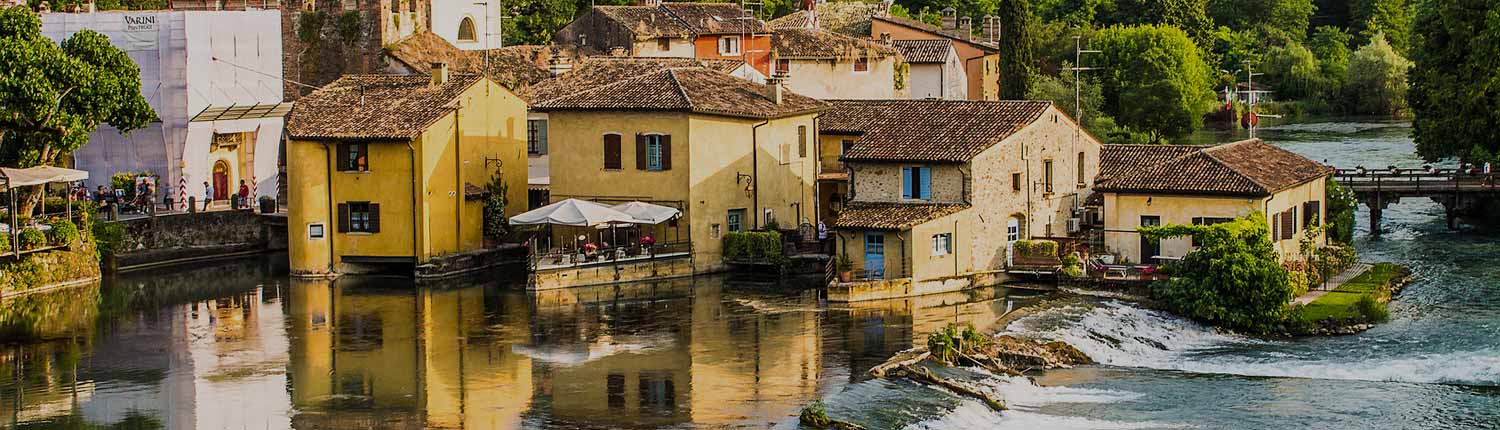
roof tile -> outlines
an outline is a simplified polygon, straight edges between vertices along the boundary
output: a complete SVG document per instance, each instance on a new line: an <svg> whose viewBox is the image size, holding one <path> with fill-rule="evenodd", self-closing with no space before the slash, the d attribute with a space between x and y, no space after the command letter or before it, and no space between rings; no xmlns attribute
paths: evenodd
<svg viewBox="0 0 1500 430"><path fill-rule="evenodd" d="M1096 190L1106 192L1148 192L1266 196L1332 173L1333 169L1279 147L1265 143L1258 138L1215 146L1127 145L1106 145L1101 156L1101 174L1096 183Z"/></svg>
<svg viewBox="0 0 1500 430"><path fill-rule="evenodd" d="M431 77L426 75L397 76L393 75L347 75L298 100L287 118L287 129L290 138L312 140L413 140L432 123L450 111L449 104L467 89L484 78L471 74L454 74L444 85L431 86Z"/></svg>
<svg viewBox="0 0 1500 430"><path fill-rule="evenodd" d="M944 39L918 39L914 40L893 40L892 45L901 51L907 63L945 63L953 50L952 41Z"/></svg>
<svg viewBox="0 0 1500 430"><path fill-rule="evenodd" d="M615 81L610 83L582 89L563 96L534 103L533 108L540 111L591 110L634 110L683 111L706 114L756 118L778 118L797 114L825 110L828 104L784 90L782 103L777 104L765 96L762 85L706 68L669 68Z"/></svg>
<svg viewBox="0 0 1500 430"><path fill-rule="evenodd" d="M902 230L928 221L959 212L970 207L966 204L918 204L863 202L849 202L847 207L840 211L837 217L833 222L832 227L842 229L885 230Z"/></svg>
<svg viewBox="0 0 1500 430"><path fill-rule="evenodd" d="M844 158L851 161L899 161L964 162L1035 121L1052 103L1045 101L972 101L950 100L833 100L833 106L819 121L820 132L834 134L851 134L860 135Z"/></svg>
<svg viewBox="0 0 1500 430"><path fill-rule="evenodd" d="M897 55L899 50L875 42L826 31L800 28L775 29L772 40L773 50L779 58L800 59L847 59L861 57L883 58Z"/></svg>

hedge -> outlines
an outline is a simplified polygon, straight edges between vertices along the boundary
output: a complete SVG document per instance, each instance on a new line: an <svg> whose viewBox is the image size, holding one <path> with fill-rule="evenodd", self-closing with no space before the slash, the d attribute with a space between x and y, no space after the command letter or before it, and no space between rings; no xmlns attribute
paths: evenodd
<svg viewBox="0 0 1500 430"><path fill-rule="evenodd" d="M783 245L781 233L773 231L764 232L729 232L723 238L724 254L725 259L740 260L774 260L783 257Z"/></svg>

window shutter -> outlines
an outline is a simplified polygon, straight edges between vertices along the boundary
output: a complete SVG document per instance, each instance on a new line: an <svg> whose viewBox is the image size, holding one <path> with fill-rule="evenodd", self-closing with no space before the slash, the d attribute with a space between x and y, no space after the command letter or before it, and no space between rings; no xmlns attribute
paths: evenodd
<svg viewBox="0 0 1500 430"><path fill-rule="evenodd" d="M378 233L380 230L380 205L377 203L369 203L368 206L369 213L368 214L368 224L369 232L374 233Z"/></svg>
<svg viewBox="0 0 1500 430"><path fill-rule="evenodd" d="M617 134L606 134L604 137L604 169L621 169L621 136Z"/></svg>
<svg viewBox="0 0 1500 430"><path fill-rule="evenodd" d="M548 154L548 122L546 121L538 120L537 135L537 150L539 154Z"/></svg>
<svg viewBox="0 0 1500 430"><path fill-rule="evenodd" d="M799 157L805 158L807 155L807 126L798 126L798 141L799 145L798 150Z"/></svg>
<svg viewBox="0 0 1500 430"><path fill-rule="evenodd" d="M919 186L917 198L924 199L931 199L931 177L930 168L926 167L917 168L919 175Z"/></svg>
<svg viewBox="0 0 1500 430"><path fill-rule="evenodd" d="M672 154L671 149L671 135L662 135L660 138L660 153L661 161L660 161L662 170L671 170L671 165Z"/></svg>
<svg viewBox="0 0 1500 430"><path fill-rule="evenodd" d="M903 169L902 176L903 181L902 198L913 199L913 179L912 174L913 168L908 167Z"/></svg>
<svg viewBox="0 0 1500 430"><path fill-rule="evenodd" d="M636 167L639 170L647 170L647 162L646 139L644 135L640 134L636 134L635 139L635 145Z"/></svg>
<svg viewBox="0 0 1500 430"><path fill-rule="evenodd" d="M337 206L337 231L340 233L347 233L349 230L349 209L347 203L339 203Z"/></svg>
<svg viewBox="0 0 1500 430"><path fill-rule="evenodd" d="M347 171L350 164L349 153L349 143L340 143L335 146L335 150L337 151L336 157L336 171Z"/></svg>

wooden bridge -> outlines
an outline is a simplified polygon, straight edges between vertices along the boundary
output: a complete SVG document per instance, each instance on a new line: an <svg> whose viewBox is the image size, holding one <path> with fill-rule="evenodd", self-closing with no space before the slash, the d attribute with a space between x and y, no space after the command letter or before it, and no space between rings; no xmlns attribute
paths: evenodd
<svg viewBox="0 0 1500 430"><path fill-rule="evenodd" d="M1352 192L1358 201L1367 205L1370 209L1371 234L1379 235L1382 210L1388 205L1406 197L1427 197L1444 206L1448 227L1454 230L1457 226L1457 217L1464 212L1479 208L1479 203L1490 201L1500 201L1500 173L1483 173L1476 168L1460 169L1400 169L1393 168L1381 170L1351 169L1337 169L1334 178L1346 189Z"/></svg>

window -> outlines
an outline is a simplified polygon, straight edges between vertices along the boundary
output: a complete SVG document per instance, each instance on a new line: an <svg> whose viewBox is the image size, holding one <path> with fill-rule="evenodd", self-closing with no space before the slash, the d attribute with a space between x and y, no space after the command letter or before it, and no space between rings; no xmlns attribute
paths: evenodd
<svg viewBox="0 0 1500 430"><path fill-rule="evenodd" d="M944 233L940 234L932 235L933 245L932 256L940 256L947 255L952 253L952 237L951 233Z"/></svg>
<svg viewBox="0 0 1500 430"><path fill-rule="evenodd" d="M1144 263L1149 263L1155 261L1157 257L1161 255L1160 241L1147 238L1145 235L1141 235L1140 254L1139 262ZM1159 216L1144 215L1140 217L1140 227L1153 227L1161 225L1161 221Z"/></svg>
<svg viewBox="0 0 1500 430"><path fill-rule="evenodd" d="M1019 192L1023 190L1022 181L1022 177L1021 173L1012 173L1011 176L1012 190L1015 192Z"/></svg>
<svg viewBox="0 0 1500 430"><path fill-rule="evenodd" d="M670 38L666 37L658 37L657 40L657 46L658 50L663 51L670 51Z"/></svg>
<svg viewBox="0 0 1500 430"><path fill-rule="evenodd" d="M603 168L607 170L618 170L622 168L621 157L621 135L616 133L611 133L603 135Z"/></svg>
<svg viewBox="0 0 1500 430"><path fill-rule="evenodd" d="M868 58L864 57L860 57L855 60L853 67L853 72L869 72L869 62Z"/></svg>
<svg viewBox="0 0 1500 430"><path fill-rule="evenodd" d="M528 134L528 154L539 155L543 155L547 153L548 136L548 120L542 119L537 120L527 120Z"/></svg>
<svg viewBox="0 0 1500 430"><path fill-rule="evenodd" d="M1085 187L1087 183L1085 175L1086 155L1083 151L1077 154L1076 165L1077 183L1079 187Z"/></svg>
<svg viewBox="0 0 1500 430"><path fill-rule="evenodd" d="M930 168L926 167L903 167L903 189L902 198L908 199L925 200L931 200L931 186L930 182L931 178Z"/></svg>
<svg viewBox="0 0 1500 430"><path fill-rule="evenodd" d="M781 75L789 75L790 59L778 59L776 63L775 73Z"/></svg>
<svg viewBox="0 0 1500 430"><path fill-rule="evenodd" d="M841 141L841 155L846 154L851 150L854 144L854 140L845 139Z"/></svg>
<svg viewBox="0 0 1500 430"><path fill-rule="evenodd" d="M1323 224L1322 218L1321 203L1320 201L1308 201L1303 204L1303 225L1309 227L1315 227Z"/></svg>
<svg viewBox="0 0 1500 430"><path fill-rule="evenodd" d="M346 202L337 205L338 219L338 232L343 233L379 233L379 204L368 202Z"/></svg>
<svg viewBox="0 0 1500 430"><path fill-rule="evenodd" d="M469 17L464 17L459 24L457 38L463 42L473 42L477 41L477 34L474 21Z"/></svg>
<svg viewBox="0 0 1500 430"><path fill-rule="evenodd" d="M659 171L671 169L671 135L654 134L636 134L636 166L637 170Z"/></svg>
<svg viewBox="0 0 1500 430"><path fill-rule="evenodd" d="M722 36L719 40L719 55L740 55L741 52L740 47L740 40L739 36Z"/></svg>
<svg viewBox="0 0 1500 430"><path fill-rule="evenodd" d="M343 172L365 172L369 171L368 155L369 148L367 143L340 143L337 148L338 153L336 158L337 170Z"/></svg>
<svg viewBox="0 0 1500 430"><path fill-rule="evenodd" d="M1053 160L1043 160L1043 167L1044 171L1043 173L1045 184L1045 193L1053 193Z"/></svg>
<svg viewBox="0 0 1500 430"><path fill-rule="evenodd" d="M408 1L408 11L411 12L417 12L417 8L418 2L414 0L410 0L412 1Z"/></svg>
<svg viewBox="0 0 1500 430"><path fill-rule="evenodd" d="M807 156L807 126L798 126L797 130L798 136L798 158L804 158Z"/></svg>
<svg viewBox="0 0 1500 430"><path fill-rule="evenodd" d="M739 209L732 209L728 211L726 218L726 224L729 232L739 232L744 231L743 221L746 214L746 209L741 208Z"/></svg>
<svg viewBox="0 0 1500 430"><path fill-rule="evenodd" d="M1018 217L1013 217L1008 220L1006 229L1007 241L1010 242L1014 242L1020 240L1021 221Z"/></svg>

